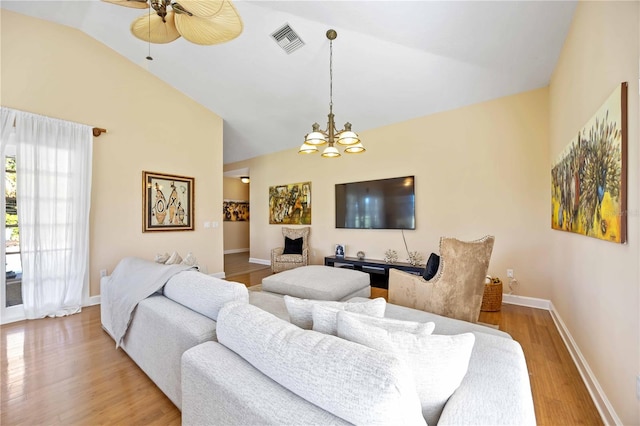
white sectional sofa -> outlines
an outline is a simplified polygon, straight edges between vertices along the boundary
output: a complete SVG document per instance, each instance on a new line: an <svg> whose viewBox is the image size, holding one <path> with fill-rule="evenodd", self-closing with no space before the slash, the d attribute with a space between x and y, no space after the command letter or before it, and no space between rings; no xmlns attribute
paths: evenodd
<svg viewBox="0 0 640 426"><path fill-rule="evenodd" d="M270 294L249 295L253 303L259 306L265 299L278 318L264 311L246 310L245 318L230 325L224 320L218 325L224 336L220 342L208 342L184 352L182 365L183 407L183 425L220 424L408 424L424 422L410 415L407 404L415 398L408 391L402 369L381 352L372 358L363 346L332 336L318 337L315 331L299 331L316 335L308 340L295 334L296 327L282 320L286 311L283 303L278 305ZM436 424L467 425L534 425L536 421L526 362L520 345L506 333L483 326L394 305L387 303L385 317L400 320L435 323L434 334L449 335L472 333L475 339L467 370L461 383L445 404ZM323 383L325 373L335 368L331 361L336 359L344 368ZM345 400L355 413L345 419L344 407L336 409L334 404ZM380 377L385 377L396 393L383 388L378 381ZM297 363L286 357L289 351L305 358ZM359 382L340 380L347 372L363 381ZM376 400L384 409L382 414L369 404ZM285 355L274 353L272 345L285 349ZM368 299L355 298L351 300L363 302ZM318 397L318 393L325 394L325 398ZM365 387L368 392L359 393Z"/></svg>
<svg viewBox="0 0 640 426"><path fill-rule="evenodd" d="M248 291L243 284L223 280L195 271L183 271L171 277L161 291L155 293L139 302L133 314L121 347L180 410L182 403L181 372L181 356L187 350L204 342L216 340L216 320L219 309L228 301L248 301ZM101 295L102 299L101 320L103 329L113 338L112 321L104 307L109 301L104 299L111 293L106 289L110 285L116 285L107 277L102 277L101 282Z"/></svg>
<svg viewBox="0 0 640 426"><path fill-rule="evenodd" d="M420 409L420 402L416 402L414 376L408 368L392 356L340 338L298 328L290 323L283 296L265 292L248 291L244 285L214 278L195 271L186 271L171 277L163 289L138 303L121 346L182 412L184 425L223 424L253 425L272 424L425 424ZM385 317L399 320L435 323L434 334L445 335L472 333L475 341L462 382L445 404L437 424L493 425L498 424L536 424L526 362L520 345L507 334L490 328L386 303ZM225 319L218 316L239 304L246 317L226 314ZM103 310L102 326L112 337L110 319ZM101 281L102 297L109 294L104 288L113 284L108 277ZM293 339L289 344L285 337L279 343L267 337L279 334ZM275 344L279 351L257 344L266 341ZM348 374L360 379L339 382ZM367 298L353 298L352 302L368 302Z"/></svg>

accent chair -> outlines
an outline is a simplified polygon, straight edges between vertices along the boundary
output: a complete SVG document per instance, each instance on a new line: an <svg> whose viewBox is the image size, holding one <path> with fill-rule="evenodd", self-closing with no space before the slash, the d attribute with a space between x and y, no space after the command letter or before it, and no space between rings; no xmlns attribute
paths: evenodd
<svg viewBox="0 0 640 426"><path fill-rule="evenodd" d="M428 281L422 277L395 269L390 269L388 298L390 303L417 309L441 315L474 323L478 321L484 290L484 284L494 244L494 236L486 236L479 240L468 242L446 237L440 238L440 264L436 275Z"/></svg>
<svg viewBox="0 0 640 426"><path fill-rule="evenodd" d="M309 248L308 243L310 232L310 227L298 228L293 228L283 227L282 231L284 238L284 247L280 247L272 249L271 254L271 268L274 273L280 272L308 265L308 254Z"/></svg>

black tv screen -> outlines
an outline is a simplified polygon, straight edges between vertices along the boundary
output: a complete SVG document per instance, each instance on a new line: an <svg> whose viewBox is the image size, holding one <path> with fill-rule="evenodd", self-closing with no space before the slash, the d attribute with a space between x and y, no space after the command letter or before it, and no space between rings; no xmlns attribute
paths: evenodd
<svg viewBox="0 0 640 426"><path fill-rule="evenodd" d="M348 183L335 185L336 228L363 229L415 229L415 195L414 176L403 177Z"/></svg>

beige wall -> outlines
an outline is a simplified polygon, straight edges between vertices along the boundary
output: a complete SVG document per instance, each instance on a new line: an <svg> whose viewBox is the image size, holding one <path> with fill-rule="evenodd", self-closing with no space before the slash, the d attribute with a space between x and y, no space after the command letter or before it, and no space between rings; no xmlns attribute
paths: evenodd
<svg viewBox="0 0 640 426"><path fill-rule="evenodd" d="M239 222L228 221L223 222L224 240L224 253L231 253L248 251L250 246L249 230L250 222L243 221ZM244 184L238 178L224 177L223 182L223 196L225 200L249 201L249 194L250 184Z"/></svg>
<svg viewBox="0 0 640 426"><path fill-rule="evenodd" d="M636 398L635 381L640 369L639 287L640 283L638 267L640 259L639 238L639 173L638 124L639 2L580 2L550 85L550 164L554 160L620 82L629 82L628 115L628 244L621 245L563 232L548 231L552 288L551 299L623 424L640 424L640 404Z"/></svg>
<svg viewBox="0 0 640 426"><path fill-rule="evenodd" d="M418 250L425 256L438 251L439 237L452 236L468 240L491 234L497 236L489 273L505 278L507 268L513 268L520 283L518 294L543 298L551 296L548 249L545 236L549 227L548 98L547 88L359 133L368 151L362 155L344 156L338 159L323 159L318 155L302 156L294 149L224 166L227 171L247 167L251 168L251 258L269 260L269 249L282 245L281 226L268 224L268 191L270 186L307 181L312 182L312 228L310 240L312 263L321 264L324 256L331 254L335 243L346 243L348 257L363 249L367 257L381 259L388 248L397 250L402 260L406 257L401 231L391 230L356 230L336 229L334 215L334 187L336 183L411 175L416 176L416 217L417 229L404 232L410 251Z"/></svg>
<svg viewBox="0 0 640 426"><path fill-rule="evenodd" d="M39 114L106 128L110 132L94 140L94 149L90 238L90 265L91 295L99 295L99 269L107 269L110 273L123 256L136 256L152 259L156 253L177 251L183 256L191 250L205 270L211 273L223 271L223 241L221 228L203 229L203 221L219 220L222 200L222 119L151 75L141 68L80 31L45 21L2 10L1 23L2 80L1 93L2 105ZM142 170L195 177L195 231L142 233Z"/></svg>

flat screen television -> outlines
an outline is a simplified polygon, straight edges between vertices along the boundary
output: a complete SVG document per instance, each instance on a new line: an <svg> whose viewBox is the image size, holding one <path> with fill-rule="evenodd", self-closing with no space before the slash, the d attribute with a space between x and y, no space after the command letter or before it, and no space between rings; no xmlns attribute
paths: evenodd
<svg viewBox="0 0 640 426"><path fill-rule="evenodd" d="M415 193L414 176L401 177L339 184L335 184L335 200L336 228L361 229L415 229Z"/></svg>

